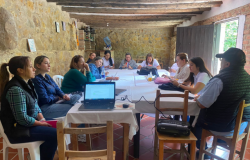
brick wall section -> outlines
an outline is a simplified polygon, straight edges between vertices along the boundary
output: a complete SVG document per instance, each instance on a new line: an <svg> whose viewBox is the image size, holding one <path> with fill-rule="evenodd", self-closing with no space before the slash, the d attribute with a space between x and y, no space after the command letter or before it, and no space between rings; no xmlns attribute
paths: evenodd
<svg viewBox="0 0 250 160"><path fill-rule="evenodd" d="M205 20L194 23L193 26L202 25L207 25L212 24L212 23L220 20L227 19L231 17L235 17L239 15L246 15L245 27L244 28L243 46L243 51L245 52L247 60L247 62L245 66L245 68L250 75L250 3L246 5L235 9L221 14L215 16Z"/></svg>

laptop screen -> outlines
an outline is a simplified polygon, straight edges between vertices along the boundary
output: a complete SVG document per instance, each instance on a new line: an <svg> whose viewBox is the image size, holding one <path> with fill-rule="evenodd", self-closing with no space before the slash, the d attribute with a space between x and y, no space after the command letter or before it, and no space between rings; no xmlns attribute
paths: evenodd
<svg viewBox="0 0 250 160"><path fill-rule="evenodd" d="M113 83L92 83L90 84L86 84L85 93L85 100L94 100L98 99L105 100L111 100L115 98L115 84Z"/></svg>

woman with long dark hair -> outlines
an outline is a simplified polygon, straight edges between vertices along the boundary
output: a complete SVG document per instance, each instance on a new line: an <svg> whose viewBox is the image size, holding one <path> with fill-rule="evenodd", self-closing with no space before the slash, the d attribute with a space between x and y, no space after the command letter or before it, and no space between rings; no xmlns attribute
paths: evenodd
<svg viewBox="0 0 250 160"><path fill-rule="evenodd" d="M88 63L88 64L92 62L96 56L96 53L92 52L89 54L89 58L86 63Z"/></svg>
<svg viewBox="0 0 250 160"><path fill-rule="evenodd" d="M113 69L115 68L114 63L114 61L112 57L111 58L111 54L110 50L105 50L104 55L103 59L102 57L103 62L103 66L106 68Z"/></svg>
<svg viewBox="0 0 250 160"><path fill-rule="evenodd" d="M213 77L206 67L204 62L202 58L198 57L195 57L189 60L190 76L186 79L184 83L179 83L175 80L172 81L173 85L174 85L185 90L189 90L192 94L196 94L200 95L202 91L202 90L211 78ZM189 85L191 86L188 86Z"/></svg>
<svg viewBox="0 0 250 160"><path fill-rule="evenodd" d="M40 145L40 160L53 160L54 155L57 148L57 133L55 128L52 128L50 124L46 123L41 110L38 105L38 97L31 79L35 77L35 70L29 57L25 56L17 56L10 59L9 63L4 63L1 65L0 78L1 104L0 117L5 133L9 139L10 143L21 143L37 141L44 141L44 143ZM15 76L9 81L9 73L7 69L9 69L10 73Z"/></svg>
<svg viewBox="0 0 250 160"><path fill-rule="evenodd" d="M161 69L161 67L156 59L154 59L153 55L150 53L149 52L146 56L146 60L141 63L142 64L138 66L138 69L141 69L142 67L151 66L158 68L156 69Z"/></svg>

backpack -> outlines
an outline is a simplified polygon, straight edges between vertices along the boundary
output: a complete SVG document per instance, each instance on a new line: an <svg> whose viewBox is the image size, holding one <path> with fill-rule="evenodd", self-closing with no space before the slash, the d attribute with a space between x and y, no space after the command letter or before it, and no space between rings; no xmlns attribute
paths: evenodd
<svg viewBox="0 0 250 160"><path fill-rule="evenodd" d="M157 69L158 68L152 67L143 67L139 70L141 71L137 71L137 74L142 75L146 75L150 74L151 71L153 76L154 75L156 75L154 76L159 77L159 75Z"/></svg>

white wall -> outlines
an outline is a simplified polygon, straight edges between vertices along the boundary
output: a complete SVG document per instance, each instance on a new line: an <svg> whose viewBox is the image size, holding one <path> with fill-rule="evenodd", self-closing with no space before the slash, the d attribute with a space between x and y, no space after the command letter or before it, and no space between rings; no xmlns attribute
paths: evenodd
<svg viewBox="0 0 250 160"><path fill-rule="evenodd" d="M176 27L175 28L175 32L177 29L177 27L183 27L192 25L196 22L204 20L220 14L234 9L248 4L250 3L250 0L223 0L223 4L219 7L215 7L208 11L203 12L203 14L195 16L192 17L191 20L186 21Z"/></svg>

